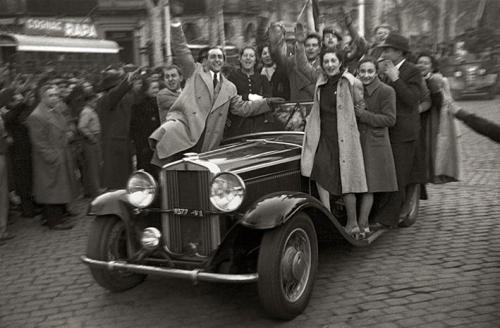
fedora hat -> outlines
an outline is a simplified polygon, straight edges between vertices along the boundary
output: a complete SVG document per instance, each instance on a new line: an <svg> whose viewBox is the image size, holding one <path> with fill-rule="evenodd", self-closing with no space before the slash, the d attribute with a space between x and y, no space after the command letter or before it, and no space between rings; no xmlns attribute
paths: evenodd
<svg viewBox="0 0 500 328"><path fill-rule="evenodd" d="M411 52L410 51L409 44L409 40L405 37L397 33L390 33L389 35L383 43L378 46L378 48L388 48L388 47L403 51L405 53Z"/></svg>

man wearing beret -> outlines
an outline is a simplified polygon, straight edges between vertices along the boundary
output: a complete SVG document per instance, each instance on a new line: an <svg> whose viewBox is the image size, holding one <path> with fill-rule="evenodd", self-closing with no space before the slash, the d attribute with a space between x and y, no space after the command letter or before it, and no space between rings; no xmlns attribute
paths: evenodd
<svg viewBox="0 0 500 328"><path fill-rule="evenodd" d="M419 115L418 108L422 95L422 78L417 68L407 60L406 55L410 52L408 39L397 33L391 33L383 43L379 46L382 50L379 68L383 81L394 88L396 92L396 124L389 130L396 170L399 191L385 195L380 205L382 206L375 216L379 226L396 227L400 219L400 215L404 217L406 213L401 213L406 206L408 187L411 181L411 174L415 164L417 140L419 133Z"/></svg>

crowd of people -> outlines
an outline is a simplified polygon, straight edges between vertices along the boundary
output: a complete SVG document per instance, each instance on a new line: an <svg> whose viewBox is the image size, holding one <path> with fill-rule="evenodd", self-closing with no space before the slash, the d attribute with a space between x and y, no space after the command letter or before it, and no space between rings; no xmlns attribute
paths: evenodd
<svg viewBox="0 0 500 328"><path fill-rule="evenodd" d="M332 195L342 198L347 211L346 232L356 238L364 238L380 227L395 227L408 210L408 195L413 194L417 186L423 186L421 196L425 198L425 184L455 181L459 178L457 138L452 115L457 111L435 59L430 52L411 52L407 38L397 33L387 24L375 28L375 40L371 45L355 31L349 14L344 14L344 20L349 42L343 42L342 33L332 28L306 34L302 25L297 22L294 45L287 42L284 27L261 16L256 46L242 47L238 67L228 67L223 48L215 46L202 49L195 60L187 45L180 21L174 20L171 27L172 48L176 64L153 69L128 65L113 65L104 70L99 79L75 76L65 80L52 70L35 76L10 76L8 71L0 72L0 243L13 237L7 230L8 204L17 201L23 216L30 218L42 213L42 223L55 230L71 229L73 225L69 219L73 214L68 206L77 196L95 197L107 190L124 188L132 169L142 169L155 175L161 165L177 159L186 151L201 152L216 148L223 138L245 133L283 129L273 114L273 105L285 102L313 102L306 126L301 162L302 174L315 180L320 199L328 209Z"/></svg>

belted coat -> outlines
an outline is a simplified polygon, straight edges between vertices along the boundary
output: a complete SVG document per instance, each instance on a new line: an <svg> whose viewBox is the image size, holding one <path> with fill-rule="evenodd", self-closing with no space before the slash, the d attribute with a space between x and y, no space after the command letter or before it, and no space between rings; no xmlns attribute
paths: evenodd
<svg viewBox="0 0 500 328"><path fill-rule="evenodd" d="M48 107L41 102L26 120L29 130L32 147L33 171L33 192L35 200L39 203L44 204L65 204L73 201L76 194L76 180L71 148L69 142L68 134L70 127L66 119L57 107L51 113Z"/></svg>
<svg viewBox="0 0 500 328"><path fill-rule="evenodd" d="M367 191L367 186L363 156L360 141L360 136L355 118L354 105L363 103L363 87L361 82L348 72L344 72L339 81L337 87L337 126L331 128L336 128L338 132L339 160L342 191L343 194L350 193L361 193ZM305 133L301 157L301 170L303 176L310 177L313 166L315 155L318 147L321 131L320 104L320 89L319 87L327 83L327 77L323 73L318 79L316 84L314 96L314 102L310 113L306 120Z"/></svg>
<svg viewBox="0 0 500 328"><path fill-rule="evenodd" d="M213 84L212 76L209 70L199 63L195 63L187 44L181 28L172 26L172 49L182 68L184 75L187 79L183 90L168 112L165 122L150 135L150 143L155 151L152 164L161 165L171 156L195 146L202 137L201 152L213 149L219 145L222 139L227 117L229 111L237 115L244 117L256 115L271 111L265 99L253 101L243 101L242 97L238 95L235 85L220 74L220 91L216 94Z"/></svg>

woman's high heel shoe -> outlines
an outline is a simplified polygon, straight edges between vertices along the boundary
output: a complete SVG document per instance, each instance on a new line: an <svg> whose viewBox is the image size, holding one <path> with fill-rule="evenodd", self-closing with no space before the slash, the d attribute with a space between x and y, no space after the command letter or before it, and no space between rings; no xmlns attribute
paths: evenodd
<svg viewBox="0 0 500 328"><path fill-rule="evenodd" d="M359 239L365 239L369 237L372 233L372 232L369 227L364 227L366 228L361 228L360 231L359 235Z"/></svg>

